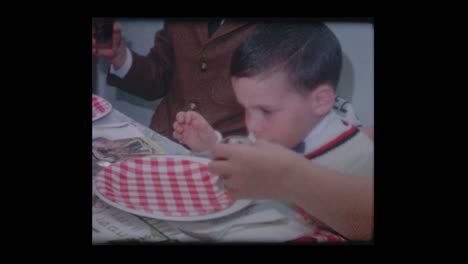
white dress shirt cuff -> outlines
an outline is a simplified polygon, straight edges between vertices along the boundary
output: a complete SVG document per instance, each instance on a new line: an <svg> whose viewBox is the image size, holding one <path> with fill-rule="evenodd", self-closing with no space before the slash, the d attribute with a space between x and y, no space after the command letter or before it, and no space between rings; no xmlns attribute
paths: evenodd
<svg viewBox="0 0 468 264"><path fill-rule="evenodd" d="M115 75L122 79L123 78L126 76L132 65L133 61L132 54L128 48L127 46L126 51L126 59L123 65L117 70L115 70L113 65L111 65L110 69L110 73Z"/></svg>

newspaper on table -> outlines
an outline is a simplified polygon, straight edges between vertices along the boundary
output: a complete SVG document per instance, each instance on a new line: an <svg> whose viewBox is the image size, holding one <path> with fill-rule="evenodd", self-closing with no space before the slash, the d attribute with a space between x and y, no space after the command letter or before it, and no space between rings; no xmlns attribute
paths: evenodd
<svg viewBox="0 0 468 264"><path fill-rule="evenodd" d="M120 242L162 242L171 240L168 235L173 235L173 229L164 222L145 218L122 211L107 204L94 195L94 185L93 188L92 221L92 238L93 244ZM164 154L164 150L155 142L144 136L138 137L119 139L109 139L102 137L93 139L93 168L93 179L103 167L98 165L98 161L106 161L112 163L131 158L141 156Z"/></svg>

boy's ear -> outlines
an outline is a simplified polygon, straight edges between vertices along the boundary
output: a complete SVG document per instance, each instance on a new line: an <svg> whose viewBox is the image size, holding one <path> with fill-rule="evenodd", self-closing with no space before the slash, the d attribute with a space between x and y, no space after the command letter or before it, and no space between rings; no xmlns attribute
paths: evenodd
<svg viewBox="0 0 468 264"><path fill-rule="evenodd" d="M309 99L311 102L310 104L313 112L315 115L320 116L326 115L329 111L331 111L335 103L335 94L334 90L331 85L327 84L323 84L319 86L309 94Z"/></svg>

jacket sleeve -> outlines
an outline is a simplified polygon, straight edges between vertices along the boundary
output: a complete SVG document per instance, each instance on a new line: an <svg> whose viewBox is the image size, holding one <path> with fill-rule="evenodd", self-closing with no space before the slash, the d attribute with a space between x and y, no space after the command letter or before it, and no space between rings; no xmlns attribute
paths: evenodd
<svg viewBox="0 0 468 264"><path fill-rule="evenodd" d="M140 55L132 51L133 60L132 65L128 73L122 79L115 75L109 72L107 76L107 83L121 89L129 93L143 98L149 100L154 100L165 96L170 86L171 78L172 80L174 58L172 46L167 32L166 23L161 31L156 33L155 37L154 44L149 53L145 56Z"/></svg>

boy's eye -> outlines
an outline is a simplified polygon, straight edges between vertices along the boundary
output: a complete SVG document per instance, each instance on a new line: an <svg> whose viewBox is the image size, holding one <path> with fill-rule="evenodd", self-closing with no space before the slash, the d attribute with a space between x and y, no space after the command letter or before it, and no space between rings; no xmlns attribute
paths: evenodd
<svg viewBox="0 0 468 264"><path fill-rule="evenodd" d="M262 113L268 115L272 113L272 111L268 109L262 108L260 109Z"/></svg>

